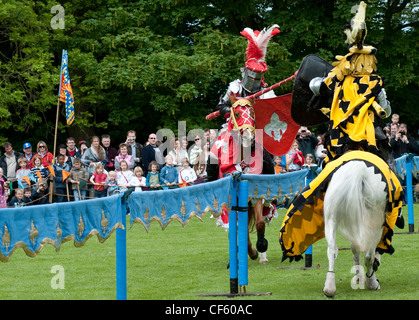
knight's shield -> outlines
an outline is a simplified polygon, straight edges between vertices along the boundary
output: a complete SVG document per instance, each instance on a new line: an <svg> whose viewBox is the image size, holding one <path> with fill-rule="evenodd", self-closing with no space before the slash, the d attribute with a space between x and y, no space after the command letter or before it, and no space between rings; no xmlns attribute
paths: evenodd
<svg viewBox="0 0 419 320"><path fill-rule="evenodd" d="M300 126L292 119L291 112L291 106L292 94L286 94L278 97L266 99L259 99L255 100L254 108L255 114L255 119L256 129L263 130L263 142L258 141L268 152L275 156L281 156L287 153L290 149L292 144L295 139Z"/></svg>
<svg viewBox="0 0 419 320"><path fill-rule="evenodd" d="M329 120L319 108L326 107L330 107L325 105L323 106L316 105L316 100L320 97L315 97L309 86L311 80L316 77L326 77L333 67L331 64L316 55L308 55L303 59L294 82L292 97L291 115L295 122L302 126L309 126L318 125Z"/></svg>

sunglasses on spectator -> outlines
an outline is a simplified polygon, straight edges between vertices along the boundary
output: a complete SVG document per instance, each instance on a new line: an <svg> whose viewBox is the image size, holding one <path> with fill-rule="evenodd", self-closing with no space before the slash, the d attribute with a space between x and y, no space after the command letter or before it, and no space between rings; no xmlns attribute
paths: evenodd
<svg viewBox="0 0 419 320"><path fill-rule="evenodd" d="M199 138L195 138L194 141L199 141L201 139Z"/></svg>
<svg viewBox="0 0 419 320"><path fill-rule="evenodd" d="M40 144L39 148L45 148L45 146L41 145Z"/></svg>

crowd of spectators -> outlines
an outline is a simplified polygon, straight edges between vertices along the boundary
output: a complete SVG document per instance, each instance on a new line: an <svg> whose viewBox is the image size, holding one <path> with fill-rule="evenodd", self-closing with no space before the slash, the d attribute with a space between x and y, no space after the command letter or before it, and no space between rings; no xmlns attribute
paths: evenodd
<svg viewBox="0 0 419 320"><path fill-rule="evenodd" d="M82 140L77 143L75 139L71 137L67 138L65 144L58 145L56 157L49 150L47 144L43 141L39 141L34 149L30 142L23 143L22 150L15 150L11 143L7 142L3 145L4 153L0 158L0 208L42 204L57 202L77 201L108 196L126 190L131 187L136 191L184 187L196 183L204 182L206 178L206 159L209 154L209 142L204 143L203 140L208 141L210 130L206 130L205 137L195 136L193 146L188 149L189 143L186 137L173 140L173 146L166 154L162 154L158 147L161 142L157 141L157 136L153 133L149 135L148 140L144 145L136 141L136 131L130 130L127 134L126 141L119 144L116 148L112 146L110 135L94 136L88 141Z"/></svg>
<svg viewBox="0 0 419 320"><path fill-rule="evenodd" d="M67 138L65 144L59 145L55 157L49 150L45 141L39 141L34 149L30 142L23 143L22 150L15 150L10 142L3 143L4 153L0 158L0 208L42 204L53 202L77 201L108 196L132 188L138 191L184 187L193 184L205 182L207 178L207 162L211 146L217 138L216 130L204 129L204 136L196 135L191 146L186 137L175 138L169 149L162 154L156 133L151 133L144 145L137 141L135 130L128 131L126 141L113 148L110 135L94 136L88 141L82 140L77 143L73 137ZM323 135L314 135L307 127L301 126L289 152L281 157L273 156L274 173L281 174L307 168L314 172L321 166L326 154ZM408 133L406 124L399 122L399 116L395 113L385 129L393 155L396 159L406 153L419 154L419 147L414 138Z"/></svg>

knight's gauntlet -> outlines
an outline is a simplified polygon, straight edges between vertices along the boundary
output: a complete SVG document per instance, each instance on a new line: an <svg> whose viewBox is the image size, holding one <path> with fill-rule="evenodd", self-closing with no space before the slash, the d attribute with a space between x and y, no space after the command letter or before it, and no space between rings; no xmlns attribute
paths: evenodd
<svg viewBox="0 0 419 320"><path fill-rule="evenodd" d="M326 77L316 77L312 79L309 84L309 87L315 96L318 96L320 93L320 89L321 85L323 82L325 78Z"/></svg>

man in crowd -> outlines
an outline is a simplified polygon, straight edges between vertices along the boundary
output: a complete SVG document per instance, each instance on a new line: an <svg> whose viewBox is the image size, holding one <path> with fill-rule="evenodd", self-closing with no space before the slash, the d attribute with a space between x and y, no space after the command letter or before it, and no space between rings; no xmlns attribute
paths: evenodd
<svg viewBox="0 0 419 320"><path fill-rule="evenodd" d="M395 135L390 142L394 158L398 158L402 156L406 153L414 153L415 155L419 155L419 148L415 140L412 136L408 135L407 129L407 125L405 123L401 123L398 131Z"/></svg>
<svg viewBox="0 0 419 320"><path fill-rule="evenodd" d="M125 143L127 145L128 149L128 154L132 156L134 160L134 167L139 166L141 165L142 155L141 155L143 147L140 143L136 142L136 132L133 130L129 130L127 134L127 139Z"/></svg>
<svg viewBox="0 0 419 320"><path fill-rule="evenodd" d="M108 171L114 170L115 168L114 164L115 160L115 158L118 154L118 150L115 148L111 146L111 140L110 135L106 134L105 134L101 136L101 142L104 149L106 153L106 156L108 160L108 162L105 168Z"/></svg>
<svg viewBox="0 0 419 320"><path fill-rule="evenodd" d="M156 152L157 152L161 153L157 145L157 137L155 133L151 133L149 136L148 141L148 145L143 148L142 153L143 169L145 177L146 176L148 172L148 167L151 161L155 161L156 159Z"/></svg>
<svg viewBox="0 0 419 320"><path fill-rule="evenodd" d="M4 180L7 176L7 180L12 180L16 179L16 174L19 167L18 162L18 158L22 155L18 152L14 151L11 143L9 142L5 142L3 146L5 151L5 155L4 153L0 158L0 166L3 170ZM17 188L17 183L16 186Z"/></svg>
<svg viewBox="0 0 419 320"><path fill-rule="evenodd" d="M297 142L298 140L300 146L300 150L302 151L304 158L309 154L315 154L314 150L318 143L317 139L306 126L301 126L298 132L297 137Z"/></svg>
<svg viewBox="0 0 419 320"><path fill-rule="evenodd" d="M33 152L32 151L32 147L30 143L28 142L27 142L23 144L23 154L26 158L28 161L28 169L30 169L30 162L32 158L35 153Z"/></svg>
<svg viewBox="0 0 419 320"><path fill-rule="evenodd" d="M74 159L75 158L81 158L81 154L77 148L76 147L76 142L75 138L71 137L70 137L66 139L67 151L67 156L68 156Z"/></svg>

